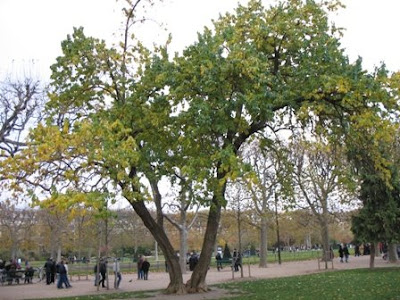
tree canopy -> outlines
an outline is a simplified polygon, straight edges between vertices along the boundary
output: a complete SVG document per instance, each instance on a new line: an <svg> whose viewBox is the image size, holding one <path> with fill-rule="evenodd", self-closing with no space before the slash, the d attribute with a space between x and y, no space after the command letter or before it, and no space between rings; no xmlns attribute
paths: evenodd
<svg viewBox="0 0 400 300"><path fill-rule="evenodd" d="M312 1L286 0L266 9L260 1L252 0L245 6L239 5L234 14L225 14L198 35L198 39L181 53L170 58L167 45L148 50L139 42L128 41L128 29L120 47L108 47L105 42L85 35L83 28L78 28L62 42L62 54L52 67L50 99L47 107L48 119L31 132L29 148L9 164L11 175L51 193L56 191L103 192L114 191L128 201L158 242L168 262L171 282L168 291L174 292L207 290L205 280L215 241L222 208L226 205L225 193L227 180L238 178L246 165L239 157L239 149L255 135L271 141L271 137L261 135L272 123L309 125L317 124L316 129L329 133L332 139L343 140L344 133L357 139L357 131L350 131L350 126L357 125L361 127L373 117L380 118L394 106L393 94L388 86L389 78L383 71L371 76L361 69L361 61L351 65L340 46L340 31L334 26L329 25L327 12L338 6L336 2L319 3ZM187 181L195 184L200 204L209 208L208 220L199 262L185 288L175 252L163 228L162 202L157 183L164 176L173 176L175 167L179 167ZM145 204L151 200L158 209L155 219ZM376 165L385 165L384 157L377 155L372 158Z"/></svg>

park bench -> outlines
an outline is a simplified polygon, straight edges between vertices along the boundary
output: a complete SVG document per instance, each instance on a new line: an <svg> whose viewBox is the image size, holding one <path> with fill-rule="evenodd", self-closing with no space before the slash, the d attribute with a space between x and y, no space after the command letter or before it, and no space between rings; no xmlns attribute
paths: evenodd
<svg viewBox="0 0 400 300"><path fill-rule="evenodd" d="M221 269L222 268L227 265L231 266L232 268L232 259L230 258L224 258L226 259L222 259L218 261L219 260L216 260L217 264L217 268L219 272L220 268L219 266L218 263L222 266Z"/></svg>

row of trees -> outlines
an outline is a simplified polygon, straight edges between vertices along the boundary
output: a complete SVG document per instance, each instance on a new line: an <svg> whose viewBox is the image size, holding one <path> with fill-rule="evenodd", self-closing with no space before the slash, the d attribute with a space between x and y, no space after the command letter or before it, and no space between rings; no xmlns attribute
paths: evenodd
<svg viewBox="0 0 400 300"><path fill-rule="evenodd" d="M170 55L167 43L147 50L130 32L137 21L142 19L137 13L139 6L146 1L128 1L129 7L124 9L126 20L123 38L119 46L109 46L103 41L85 35L83 28L78 28L62 42L62 54L53 66L45 117L30 133L22 152L4 153L0 168L6 183L17 192L27 192L34 204L53 209L86 212L93 208L100 219L108 216L107 202L122 198L129 203L160 246L169 266L170 284L167 291L174 293L206 291L205 279L218 234L223 209L229 205L236 208L237 216L241 215L241 205L245 199L251 199L256 213L254 217L261 220L261 253L265 253L269 212L297 206L307 206L319 224L325 254L329 249L328 219L331 213L361 200L362 207L359 215L354 218L353 229L359 240L374 242L380 240L391 242L400 240L395 228L399 226L398 161L398 93L400 85L399 74L390 74L383 65L370 74L363 70L361 59L351 64L340 45L341 30L329 24L328 13L341 5L336 1L313 1L283 0L266 9L260 1L252 0L245 6L239 5L234 14L225 14L198 35L198 40L180 54ZM175 254L175 248L165 229L165 219L174 224L183 240L192 224L187 219L188 212L199 208L208 209L199 262L187 283L183 282L182 267ZM173 207L180 212L180 222L174 222L168 215ZM167 195L160 188L166 181L173 192Z"/></svg>
<svg viewBox="0 0 400 300"><path fill-rule="evenodd" d="M97 255L99 240L103 249L108 248L108 254L118 257L135 257L138 253L142 254L152 252L155 256L155 243L154 239L138 217L131 209L110 210L110 216L108 220L99 220L94 212L72 216L67 213L58 213L45 209L17 208L13 205L7 205L3 202L0 206L0 237L2 242L0 248L0 256L3 260L12 257L25 258L29 260L44 260L50 257L76 257L77 259L90 258ZM298 210L279 214L280 224L280 247L286 249L312 249L317 245L321 245L321 238L319 234L319 226L309 211ZM237 210L225 210L222 215L216 245L222 247L227 244L238 249L240 244L244 245L243 250L252 249L260 249L260 233L261 223L254 224L254 211L246 210L241 211L241 218L237 219ZM197 214L188 214L189 221L196 220L195 224L188 233L187 244L187 249L198 251L201 247L201 238L206 227L207 213L202 211ZM347 213L342 215L340 219L330 220L330 229L336 234L332 236L331 244L342 242L352 242L350 231L350 218L353 213ZM165 229L176 251L180 251L181 241L179 231L174 226L166 224ZM269 250L275 250L278 246L275 223L270 221L268 225L269 238L267 242ZM272 212L270 212L270 220L274 219ZM168 218L179 218L171 214ZM108 221L107 232L105 225Z"/></svg>

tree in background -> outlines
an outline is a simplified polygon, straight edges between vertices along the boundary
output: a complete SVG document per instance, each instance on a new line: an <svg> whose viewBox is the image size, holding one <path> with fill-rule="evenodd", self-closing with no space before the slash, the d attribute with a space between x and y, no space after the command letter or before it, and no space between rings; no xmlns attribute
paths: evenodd
<svg viewBox="0 0 400 300"><path fill-rule="evenodd" d="M344 151L340 145L333 145L328 143L319 137L311 138L309 142L303 139L298 140L294 139L289 148L293 150L290 154L293 166L293 180L295 187L296 206L309 208L312 213L316 218L320 227L321 233L321 239L323 247L323 258L325 262L325 268L328 268L328 260L331 260L331 252L329 232L329 223L332 219L331 214L340 209L337 208L345 209L350 201L354 199L344 183L352 181L348 179L344 180L345 176L350 173L347 168L348 165L345 160Z"/></svg>

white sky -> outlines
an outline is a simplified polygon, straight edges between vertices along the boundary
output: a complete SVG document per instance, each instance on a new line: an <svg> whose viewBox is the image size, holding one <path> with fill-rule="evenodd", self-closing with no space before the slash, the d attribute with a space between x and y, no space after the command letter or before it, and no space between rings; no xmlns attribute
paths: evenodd
<svg viewBox="0 0 400 300"><path fill-rule="evenodd" d="M113 33L117 32L123 19L115 0L0 0L0 80L7 74L26 72L38 76L44 81L48 81L49 67L61 53L60 44L72 30L73 26L84 26L86 35L110 40ZM337 24L347 29L342 43L352 61L359 55L364 59L364 67L370 70L383 60L391 71L400 71L400 41L397 34L399 26L396 18L400 11L400 0L342 0L347 6L346 10L341 10L336 19ZM193 42L196 38L196 32L201 31L204 25L209 25L211 19L216 19L220 12L230 11L237 6L237 0L164 0L164 3L156 5L152 10L155 20L166 24L173 37L174 45L177 50ZM158 41L157 34L162 30L154 24L149 23L144 34L146 38ZM272 3L272 0L265 0L266 4Z"/></svg>

